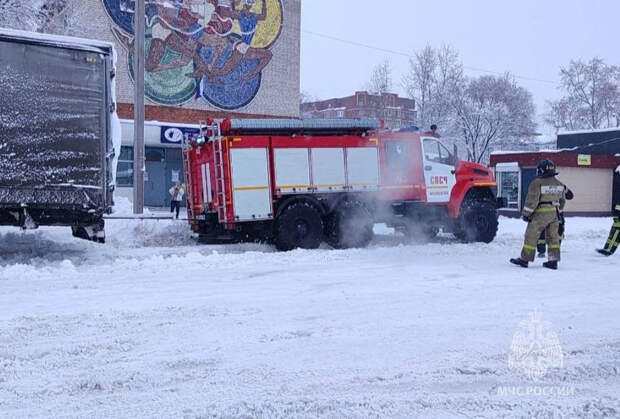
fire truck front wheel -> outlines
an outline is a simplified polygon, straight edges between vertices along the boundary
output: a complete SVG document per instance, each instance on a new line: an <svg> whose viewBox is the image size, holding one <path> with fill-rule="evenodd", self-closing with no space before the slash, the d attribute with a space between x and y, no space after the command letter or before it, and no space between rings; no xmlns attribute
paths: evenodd
<svg viewBox="0 0 620 419"><path fill-rule="evenodd" d="M333 247L338 249L359 248L363 248L369 245L374 236L373 230L374 224L374 219L368 207L361 202L352 200L354 201L345 201L340 204L328 218L326 233L327 242Z"/></svg>
<svg viewBox="0 0 620 419"><path fill-rule="evenodd" d="M497 233L498 227L498 216L495 203L485 199L477 201L472 200L464 204L459 217L455 231L455 235L459 239L466 242L478 242L491 243L494 239Z"/></svg>
<svg viewBox="0 0 620 419"><path fill-rule="evenodd" d="M297 248L308 249L315 249L319 247L323 239L323 222L319 210L309 203L305 202L295 202L286 207L279 216L276 221L275 228L275 244L279 251L289 251Z"/></svg>

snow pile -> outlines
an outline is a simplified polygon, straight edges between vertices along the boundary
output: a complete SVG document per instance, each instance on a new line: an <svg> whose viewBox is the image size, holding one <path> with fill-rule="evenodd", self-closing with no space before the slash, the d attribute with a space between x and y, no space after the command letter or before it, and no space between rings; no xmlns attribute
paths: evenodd
<svg viewBox="0 0 620 419"><path fill-rule="evenodd" d="M125 197L119 196L115 196L114 203L113 212L114 216L122 216L129 217L133 216L133 205L132 201ZM151 212L148 208L144 208L144 214L151 214Z"/></svg>
<svg viewBox="0 0 620 419"><path fill-rule="evenodd" d="M108 222L107 233L110 234L110 244L116 247L163 247L186 246L196 245L196 242L186 222L174 220L144 220L130 223L116 222Z"/></svg>
<svg viewBox="0 0 620 419"><path fill-rule="evenodd" d="M126 217L130 219L107 219L106 224L106 231L108 243L117 248L128 247L163 247L196 245L194 238L187 221L168 219L161 220L147 218L150 216L166 216L170 213L155 213L146 208L144 210L144 216L148 219L131 219L134 215L132 202L127 198L119 196L115 198L113 217Z"/></svg>

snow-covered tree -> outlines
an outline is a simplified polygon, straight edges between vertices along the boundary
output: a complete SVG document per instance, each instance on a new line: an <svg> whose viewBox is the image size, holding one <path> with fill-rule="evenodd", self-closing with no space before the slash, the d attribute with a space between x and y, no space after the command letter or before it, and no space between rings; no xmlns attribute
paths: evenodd
<svg viewBox="0 0 620 419"><path fill-rule="evenodd" d="M432 123L440 126L444 136L449 136L453 112L453 97L462 92L465 79L463 73L463 67L458 53L453 47L446 45L436 49L429 45L415 54L415 58L411 58L409 71L403 79L403 85L409 97L415 100L418 112L418 125L428 128Z"/></svg>
<svg viewBox="0 0 620 419"><path fill-rule="evenodd" d="M391 93L393 86L392 73L392 69L389 60L385 60L375 66L372 72L371 77L368 83L368 90L373 94L380 95L386 93Z"/></svg>
<svg viewBox="0 0 620 419"><path fill-rule="evenodd" d="M457 51L448 44L438 48L428 46L417 52L410 62L410 70L403 80L403 84L410 97L416 100L418 112L419 124L424 130L436 123L444 142L452 142L466 149L468 158L478 162L486 161L490 151L503 148L523 148L523 144L527 144L535 130L535 108L531 94L525 89L517 85L511 76L498 77L490 76L471 78L465 76L463 66Z"/></svg>
<svg viewBox="0 0 620 419"><path fill-rule="evenodd" d="M463 91L455 96L453 102L455 117L454 124L467 148L468 157L475 162L485 162L492 150L510 148L514 145L526 141L533 136L536 128L535 117L535 107L531 93L523 87L517 85L515 81L509 74L501 77L486 75L477 78L469 79Z"/></svg>
<svg viewBox="0 0 620 419"><path fill-rule="evenodd" d="M599 58L595 58L587 62L580 60L570 62L568 66L560 70L561 81L560 88L563 94L563 98L548 103L548 111L545 117L546 122L557 130L564 129L595 129L620 126L620 67L609 65Z"/></svg>
<svg viewBox="0 0 620 419"><path fill-rule="evenodd" d="M585 127L584 123L586 116L583 108L580 107L577 101L574 98L566 97L559 100L551 102L548 102L548 110L544 117L545 123L554 128L557 133L562 129L575 130Z"/></svg>

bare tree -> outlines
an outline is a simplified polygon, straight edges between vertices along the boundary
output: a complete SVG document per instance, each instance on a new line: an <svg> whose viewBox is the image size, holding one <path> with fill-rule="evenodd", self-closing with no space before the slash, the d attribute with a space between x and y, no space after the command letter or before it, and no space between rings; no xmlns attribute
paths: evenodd
<svg viewBox="0 0 620 419"><path fill-rule="evenodd" d="M466 147L468 158L477 162L485 162L491 150L506 147L513 147L518 144L520 149L528 143L535 131L535 108L531 93L516 84L513 78L508 75L502 77L486 76L475 78L466 77L457 51L449 45L445 45L440 48L426 47L417 53L410 61L410 70L403 80L403 84L410 97L416 100L420 125L425 128L433 124L438 124L443 139Z"/></svg>
<svg viewBox="0 0 620 419"><path fill-rule="evenodd" d="M553 127L556 133L562 129L575 130L579 129L587 125L586 120L586 115L583 108L580 107L576 100L568 97L555 101L551 101L547 102L548 111L544 116L544 120L546 124Z"/></svg>
<svg viewBox="0 0 620 419"><path fill-rule="evenodd" d="M303 104L313 102L315 101L315 99L309 92L305 91L301 91L300 94L300 104Z"/></svg>
<svg viewBox="0 0 620 419"><path fill-rule="evenodd" d="M454 107L456 116L455 125L463 139L468 151L468 158L476 162L484 162L493 149L507 147L525 141L533 135L536 128L535 117L535 107L531 93L524 88L517 85L511 76L507 75L502 77L490 76L483 76L469 80L462 93L455 96Z"/></svg>
<svg viewBox="0 0 620 419"><path fill-rule="evenodd" d="M389 60L385 60L381 63L376 65L373 70L371 77L368 83L368 89L370 93L380 95L386 93L390 93L393 87L392 74L392 69Z"/></svg>
<svg viewBox="0 0 620 419"><path fill-rule="evenodd" d="M567 68L562 68L560 73L561 79L560 89L564 94L563 98L554 102L549 102L548 109L545 120L557 130L564 129L596 129L609 127L620 126L620 67L608 65L600 58L595 58L587 62L579 60L570 62Z"/></svg>
<svg viewBox="0 0 620 419"><path fill-rule="evenodd" d="M411 58L409 71L403 80L403 85L409 97L416 101L418 112L418 124L426 128L432 124L439 124L443 129L444 135L449 135L449 131L454 112L453 105L454 96L463 90L463 85L465 81L462 64L457 51L449 45L445 45L440 48L436 49L431 46L427 46L415 54L415 58Z"/></svg>

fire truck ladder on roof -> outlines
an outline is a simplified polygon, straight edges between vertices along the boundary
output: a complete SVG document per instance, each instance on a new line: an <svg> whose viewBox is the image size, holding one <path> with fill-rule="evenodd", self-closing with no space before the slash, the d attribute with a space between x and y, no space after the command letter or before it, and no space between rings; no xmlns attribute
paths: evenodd
<svg viewBox="0 0 620 419"><path fill-rule="evenodd" d="M207 132L211 135L209 139L212 145L214 159L215 185L215 190L218 216L220 223L228 223L228 198L226 188L226 180L225 176L226 166L226 162L224 158L224 150L225 144L222 138L219 124L216 123L207 127Z"/></svg>

